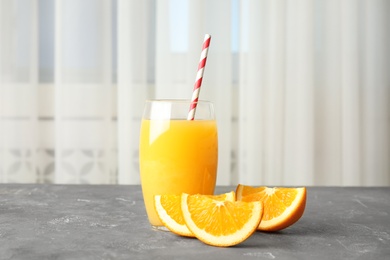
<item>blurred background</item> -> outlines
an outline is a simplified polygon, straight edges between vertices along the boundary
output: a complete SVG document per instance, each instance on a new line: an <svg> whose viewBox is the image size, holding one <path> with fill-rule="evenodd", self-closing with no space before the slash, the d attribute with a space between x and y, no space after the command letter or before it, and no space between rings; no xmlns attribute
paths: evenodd
<svg viewBox="0 0 390 260"><path fill-rule="evenodd" d="M139 184L138 153L139 130L144 100L151 98L191 98L204 34L211 34L212 38L200 98L215 102L219 131L219 163L217 184L281 185L390 186L390 1L384 0L146 0L0 0L0 183Z"/></svg>

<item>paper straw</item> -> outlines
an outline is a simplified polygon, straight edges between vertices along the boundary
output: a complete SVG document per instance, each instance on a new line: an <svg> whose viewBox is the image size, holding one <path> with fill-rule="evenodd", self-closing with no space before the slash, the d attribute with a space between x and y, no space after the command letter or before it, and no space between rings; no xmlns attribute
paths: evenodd
<svg viewBox="0 0 390 260"><path fill-rule="evenodd" d="M189 111L187 118L187 120L194 120L196 108L199 96L201 86L204 72L204 70L206 63L209 46L211 38L210 34L206 34L204 38L200 60L198 65L198 69L195 82Z"/></svg>

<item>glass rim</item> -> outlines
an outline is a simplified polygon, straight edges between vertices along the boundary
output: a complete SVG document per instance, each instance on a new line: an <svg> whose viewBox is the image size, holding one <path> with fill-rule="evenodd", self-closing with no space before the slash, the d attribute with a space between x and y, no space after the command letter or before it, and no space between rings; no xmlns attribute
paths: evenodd
<svg viewBox="0 0 390 260"><path fill-rule="evenodd" d="M214 104L212 102L204 100L199 100L194 103L189 99L147 99L144 104L144 110L142 118L144 119L148 118L161 119L163 118L168 119L188 119L190 115L190 111L193 112L195 111L191 110L192 104L196 107L196 113L194 120L214 120L215 118Z"/></svg>
<svg viewBox="0 0 390 260"><path fill-rule="evenodd" d="M189 103L193 102L189 99L147 99L146 98L145 103L153 103L151 102L160 103ZM208 100L198 100L193 103L208 103L212 104L214 103Z"/></svg>

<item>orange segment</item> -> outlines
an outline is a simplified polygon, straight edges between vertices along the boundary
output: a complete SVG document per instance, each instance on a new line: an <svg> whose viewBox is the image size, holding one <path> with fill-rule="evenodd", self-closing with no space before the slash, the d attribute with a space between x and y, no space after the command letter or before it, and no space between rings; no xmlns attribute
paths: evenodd
<svg viewBox="0 0 390 260"><path fill-rule="evenodd" d="M171 231L179 235L183 236L194 237L191 231L189 231L185 223L180 209L181 205L181 195L155 195L155 208L158 216L163 224Z"/></svg>
<svg viewBox="0 0 390 260"><path fill-rule="evenodd" d="M276 187L272 188L268 187L253 187L239 184L237 187L236 192L236 197L238 201L262 201L264 206L264 212L262 220L257 230L268 231L277 231L289 227L301 218L305 209L306 201L306 188L303 187L299 188L290 188Z"/></svg>
<svg viewBox="0 0 390 260"><path fill-rule="evenodd" d="M260 223L263 212L262 202L258 201L251 202L223 201L219 201L206 196L182 194L181 201L181 205L183 216L189 230L200 240L207 244L215 246L233 246L245 240L254 232Z"/></svg>
<svg viewBox="0 0 390 260"><path fill-rule="evenodd" d="M188 229L185 223L181 210L181 195L156 195L154 199L156 212L162 223L171 231L179 235L183 236L194 237L193 233ZM222 200L235 201L235 192L233 191L228 193L217 195L202 195L212 198L216 200Z"/></svg>

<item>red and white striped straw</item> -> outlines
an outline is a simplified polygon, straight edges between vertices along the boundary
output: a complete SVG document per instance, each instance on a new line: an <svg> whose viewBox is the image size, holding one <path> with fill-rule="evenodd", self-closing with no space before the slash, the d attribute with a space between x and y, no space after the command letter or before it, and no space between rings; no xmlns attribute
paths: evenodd
<svg viewBox="0 0 390 260"><path fill-rule="evenodd" d="M204 72L204 70L206 63L208 51L210 43L211 37L209 34L206 34L204 38L200 60L198 65L198 69L194 86L191 102L189 112L187 118L187 120L194 120L196 108L199 96L201 86Z"/></svg>

